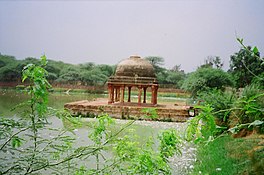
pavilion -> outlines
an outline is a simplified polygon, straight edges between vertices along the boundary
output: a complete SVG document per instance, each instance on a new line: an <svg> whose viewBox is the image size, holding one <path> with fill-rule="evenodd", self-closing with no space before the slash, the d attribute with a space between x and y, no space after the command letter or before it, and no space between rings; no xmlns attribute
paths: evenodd
<svg viewBox="0 0 264 175"><path fill-rule="evenodd" d="M113 104L118 103L122 105L125 101L127 104L131 103L131 91L132 87L136 87L138 91L137 105L141 106L142 104L147 104L147 88L151 88L151 102L148 103L153 106L157 105L157 100L158 84L155 73L154 68L147 60L143 59L138 56L131 56L127 59L123 60L117 65L115 75L111 76L107 82L108 88L108 104ZM127 100L125 100L125 93L127 89ZM143 102L142 100L142 92L143 94Z"/></svg>

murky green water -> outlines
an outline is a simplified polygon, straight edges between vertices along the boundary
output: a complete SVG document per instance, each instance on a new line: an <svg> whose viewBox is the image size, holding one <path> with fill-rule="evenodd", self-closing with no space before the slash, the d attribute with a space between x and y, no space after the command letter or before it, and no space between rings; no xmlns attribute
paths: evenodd
<svg viewBox="0 0 264 175"><path fill-rule="evenodd" d="M0 115L5 116L11 116L17 112L11 112L10 110L20 103L25 101L29 98L28 97L27 93L25 91L21 91L9 89L8 90L4 89L0 89ZM86 93L82 94L82 93L71 94L69 95L65 93L50 93L49 96L49 101L48 106L58 109L63 109L64 104L68 102L71 102L81 100L93 100L93 99L106 97L106 95L102 94L90 94Z"/></svg>
<svg viewBox="0 0 264 175"><path fill-rule="evenodd" d="M139 121L130 126L129 130L135 130L132 134L137 136L137 141L143 144L150 137L154 138L155 145L158 146L156 138L160 130L168 128L174 128L178 130L183 130L180 128L184 128L184 125L181 123L172 123L143 121ZM0 89L0 117L16 117L23 109L12 111L10 110L20 103L26 101L29 97L26 92L15 90L8 90ZM64 93L50 93L49 98L49 106L58 109L63 109L64 103L71 102L81 100L93 100L97 98L107 98L107 94L101 94L75 93L77 94L72 93L68 94ZM79 146L84 145L90 144L91 142L88 137L88 136L91 131L91 126L96 120L92 119L82 118L83 125L73 130L75 134L76 140L75 144ZM57 118L53 116L49 116L48 119L51 124L47 127L56 128L69 128L69 123ZM173 98L168 97L166 98L159 98L159 103L168 103L185 102L187 99ZM122 127L127 121L116 120L116 123L118 123L118 127ZM52 133L46 132L40 133L45 137L52 137ZM94 160L89 160L88 167L95 167ZM131 134L127 129L123 134ZM117 130L116 126L113 130Z"/></svg>
<svg viewBox="0 0 264 175"><path fill-rule="evenodd" d="M24 109L19 108L15 110L10 110L13 108L20 103L21 103L25 101L30 98L29 97L27 93L23 91L8 89L10 90L0 89L0 116L3 117L11 117L16 116L21 113ZM107 94L103 94L75 93L68 94L64 93L50 93L49 96L49 101L48 106L49 106L56 109L63 109L65 103L70 102L81 100L93 100L97 98L107 98ZM157 134L157 129L153 129L152 127L135 124L131 127L135 130L135 134L139 135L139 137L143 140L146 138ZM68 127L67 123L64 122L57 118L53 116L49 116L49 120L50 120L52 124L51 127L57 127L55 128L64 127ZM82 121L85 123L82 128L78 128L78 131L86 130L90 128L86 124L93 121L85 119ZM79 132L80 137L81 136L85 134L80 132ZM173 100L168 98L168 102L169 101ZM167 100L166 98L163 102ZM85 136L87 137L87 133Z"/></svg>

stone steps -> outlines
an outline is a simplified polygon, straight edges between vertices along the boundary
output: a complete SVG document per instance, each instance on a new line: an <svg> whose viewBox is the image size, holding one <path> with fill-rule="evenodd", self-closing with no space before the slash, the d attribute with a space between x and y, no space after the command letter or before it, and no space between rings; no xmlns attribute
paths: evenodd
<svg viewBox="0 0 264 175"><path fill-rule="evenodd" d="M86 100L82 101L80 101L68 103L64 104L64 108L69 110L73 115L81 115L85 117L93 117L99 115L103 113L106 113L115 118L122 119L131 119L146 120L150 120L149 118L145 118L143 117L147 114L142 111L145 108L149 108L151 107L137 106L130 106L117 105L108 105L107 102L101 101L92 101L90 102ZM191 116L190 116L189 112L193 108L189 106L178 106L173 108L165 105L157 105L155 108L157 113L159 117L157 119L153 119L151 120L167 121L180 122L184 122L188 120Z"/></svg>

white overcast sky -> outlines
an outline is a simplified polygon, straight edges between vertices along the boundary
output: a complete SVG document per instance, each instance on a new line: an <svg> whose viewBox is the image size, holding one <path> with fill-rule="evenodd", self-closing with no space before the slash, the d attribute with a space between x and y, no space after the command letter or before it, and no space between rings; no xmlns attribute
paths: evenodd
<svg viewBox="0 0 264 175"><path fill-rule="evenodd" d="M264 0L188 0L152 1L148 0L138 1L127 0L121 1L43 1L38 0L36 1L0 1L0 50L1 54L12 55L19 59L23 59L27 57L40 57L44 52L49 59L60 60L65 62L79 64L77 63L93 62L99 64L115 64L131 55L138 55L142 57L149 56L162 56L165 60L165 67L168 68L181 64L181 67L187 72L194 71L204 60L208 56L220 56L224 62L226 70L228 68L230 55L238 51L240 47L236 40L236 35L245 39L245 44L250 45L257 46L262 53L264 50Z"/></svg>

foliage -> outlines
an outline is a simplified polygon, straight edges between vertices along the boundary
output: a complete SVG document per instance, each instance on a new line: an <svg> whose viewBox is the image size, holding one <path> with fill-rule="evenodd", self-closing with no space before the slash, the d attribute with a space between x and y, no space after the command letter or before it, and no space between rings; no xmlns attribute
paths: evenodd
<svg viewBox="0 0 264 175"><path fill-rule="evenodd" d="M194 140L195 143L202 142L208 142L212 140L213 140L213 137L219 132L215 121L215 117L213 115L212 111L214 110L211 106L207 105L205 106L197 106L194 108L199 109L200 109L198 116L195 117L188 121L188 125L186 130L185 137L188 141L193 140Z"/></svg>
<svg viewBox="0 0 264 175"><path fill-rule="evenodd" d="M214 68L221 69L223 66L224 65L219 56L208 56L205 61L203 65L200 66L200 68Z"/></svg>
<svg viewBox="0 0 264 175"><path fill-rule="evenodd" d="M96 168L92 169L88 169L82 166L78 171L77 169L77 174L91 174L100 172L106 174L117 174L115 173L124 174L171 174L170 168L168 164L168 158L172 156L176 153L180 153L181 144L181 140L177 133L173 130L166 130L161 133L158 137L161 143L158 151L153 148L154 142L151 138L142 144L136 141L133 131L130 130L131 134L120 137L115 137L126 128L135 122L134 121L128 122L124 128L122 128L116 132L114 132L108 128L116 127L114 120L107 115L104 115L99 117L97 121L94 125L94 130L89 136L94 143L96 147L101 148L93 153L96 159ZM112 151L113 155L109 158L104 155L104 151L110 150Z"/></svg>
<svg viewBox="0 0 264 175"><path fill-rule="evenodd" d="M203 91L205 91L214 88L218 89L222 89L227 86L232 86L233 84L233 82L230 75L222 70L221 69L209 68L198 68L196 71L188 75L184 82L183 83L182 88L191 92L192 92L192 96L196 96L198 92Z"/></svg>
<svg viewBox="0 0 264 175"><path fill-rule="evenodd" d="M97 65L94 63L90 62L82 64L76 65L65 63L61 61L48 60L48 62L45 68L48 73L47 79L52 83L58 84L89 85L96 86L100 85L104 85L110 76L114 74L116 65L109 65L101 64ZM171 70L161 67L164 63L164 59L161 57L155 57L150 56L145 58L154 66L158 81L160 84L173 85L170 87L180 88L184 79L185 79L185 74L183 70L181 70L180 65L175 65ZM20 72L22 71L23 67L30 63L37 64L38 60L34 58L29 57L24 60L16 60L15 57L10 56L6 55L0 55L0 79L3 81L12 82L21 80L21 76Z"/></svg>
<svg viewBox="0 0 264 175"><path fill-rule="evenodd" d="M0 78L2 81L6 81L11 80L15 81L21 77L20 70L18 70L19 64L19 62L16 62L14 57L5 55L0 55Z"/></svg>
<svg viewBox="0 0 264 175"><path fill-rule="evenodd" d="M245 168L245 170L250 167L246 157L241 158L243 157L241 156L245 155L244 149L241 144L241 142L237 141L233 138L229 136L224 136L216 139L212 142L209 143L205 145L199 145L197 152L197 160L194 164L194 168L192 172L190 174L194 175L201 174L226 174L233 175L242 173ZM229 146L234 147L238 147L237 150L230 150ZM234 155L230 155L230 153L232 154Z"/></svg>
<svg viewBox="0 0 264 175"><path fill-rule="evenodd" d="M160 84L167 85L173 85L174 88L180 88L185 78L185 74L183 70L181 70L180 65L176 65L170 70L168 70L164 68L160 68L159 71L156 72L157 79Z"/></svg>
<svg viewBox="0 0 264 175"><path fill-rule="evenodd" d="M257 120L264 121L264 93L255 85L252 85L245 87L241 94L240 98L239 98L235 104L236 105L236 109L233 113L233 119L235 122L237 118L237 124L244 124L251 123ZM261 125L257 127L260 127L260 132L264 132L264 124Z"/></svg>
<svg viewBox="0 0 264 175"><path fill-rule="evenodd" d="M210 105L213 109L214 116L216 117L216 121L218 125L223 126L227 126L228 124L229 117L231 113L231 110L229 109L232 109L234 105L234 103L237 99L236 94L232 91L222 91L218 89L214 89L207 91L198 93L198 100L202 101L201 102L201 105Z"/></svg>
<svg viewBox="0 0 264 175"><path fill-rule="evenodd" d="M168 71L164 84L171 84L175 85L175 88L179 88L181 87L183 82L185 78L185 73L182 71Z"/></svg>
<svg viewBox="0 0 264 175"><path fill-rule="evenodd" d="M260 89L264 89L264 72L260 74L259 73L258 77L254 77L252 81L252 84L258 85Z"/></svg>
<svg viewBox="0 0 264 175"><path fill-rule="evenodd" d="M93 63L88 63L76 65L69 64L58 61L49 60L45 66L44 66L48 73L47 79L50 81L59 83L74 84L80 83L84 85L103 85L107 81L108 77L112 75L114 71L114 66L104 65L105 64L100 65L96 65ZM24 60L16 60L15 57L10 56L6 55L0 55L0 79L7 82L14 81L21 81L21 72L27 64L31 63L38 64L38 59L29 57Z"/></svg>
<svg viewBox="0 0 264 175"><path fill-rule="evenodd" d="M169 161L166 159L172 156L176 153L177 154L181 154L181 149L180 151L182 140L179 136L174 129L169 129L171 130L166 130L162 132L159 136L160 141L161 141L159 149L160 149L161 157L167 161Z"/></svg>
<svg viewBox="0 0 264 175"><path fill-rule="evenodd" d="M163 57L155 56L149 56L144 58L146 59L146 60L150 62L155 69L158 68L158 67L163 65L164 63L164 58Z"/></svg>
<svg viewBox="0 0 264 175"><path fill-rule="evenodd" d="M258 47L245 46L243 43L243 39L238 39L239 42L242 46L242 48L236 53L230 57L230 71L234 77L236 82L236 86L239 87L244 87L251 84L253 78L262 80L260 79L263 79L257 76L261 75L264 71L264 63L263 59L260 58L260 54L257 48Z"/></svg>
<svg viewBox="0 0 264 175"><path fill-rule="evenodd" d="M155 108L144 108L143 107L142 112L145 113L144 118L149 119L147 118L152 119L157 119L158 118L157 109Z"/></svg>
<svg viewBox="0 0 264 175"><path fill-rule="evenodd" d="M26 81L28 78L29 84L27 88L30 99L17 107L28 106L29 110L24 112L27 115L20 119L13 118L11 119L2 118L0 131L1 135L1 157L0 164L1 174L30 174L46 168L54 166L58 156L63 156L65 151L70 147L72 139L68 136L62 136L63 131L61 131L54 129L54 134L57 135L54 139L48 139L40 136L39 131L44 129L47 122L45 115L47 111L48 92L47 90L50 86L46 79L47 73L43 66L47 65L46 56L41 56L41 67L33 64L28 64L23 70L22 80ZM53 158L52 155L57 155Z"/></svg>

